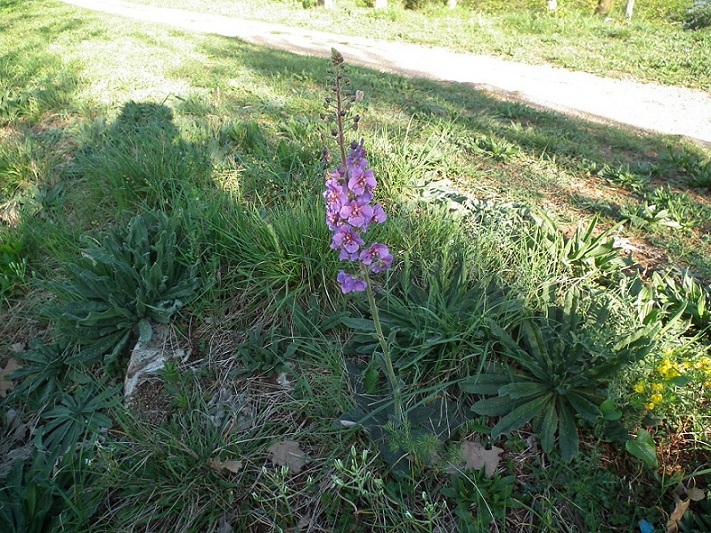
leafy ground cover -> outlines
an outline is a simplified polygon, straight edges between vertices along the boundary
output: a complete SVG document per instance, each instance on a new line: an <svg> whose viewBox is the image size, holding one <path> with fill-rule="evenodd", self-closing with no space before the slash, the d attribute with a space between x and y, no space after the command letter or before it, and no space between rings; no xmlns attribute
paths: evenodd
<svg viewBox="0 0 711 533"><path fill-rule="evenodd" d="M349 68L350 89L364 92L345 117L359 116L359 130L346 132L347 140L363 138L377 182L375 197L389 218L368 230L368 238L389 245L392 267L372 275L372 295L342 293L337 274L343 268L325 223L323 146L339 151L321 114L333 83L328 61L261 49L232 39L195 35L82 11L56 2L1 0L0 75L0 292L2 299L0 330L0 529L10 531L442 531L625 531L669 524L684 531L709 531L709 316L711 177L709 153L693 145L545 113L458 87ZM158 344L176 356L125 405L122 392L130 348L137 342Z"/></svg>
<svg viewBox="0 0 711 533"><path fill-rule="evenodd" d="M140 4L187 9L229 16L295 25L318 30L359 36L374 35L381 39L439 46L472 53L494 55L525 63L540 64L544 63L605 76L709 90L711 86L711 60L707 51L711 45L711 33L708 28L693 30L684 25L692 2L679 0L668 2L653 0L638 3L631 24L625 18L625 2L616 2L609 17L594 15L596 2L581 0L560 2L557 12L548 12L545 1L498 2L494 1L461 1L455 10L448 9L445 2L409 2L422 7L417 10L403 8L408 2L391 1L387 10L375 10L362 0L339 0L332 11L320 8L317 2L250 0L236 2L209 0L197 3L190 0L137 0Z"/></svg>

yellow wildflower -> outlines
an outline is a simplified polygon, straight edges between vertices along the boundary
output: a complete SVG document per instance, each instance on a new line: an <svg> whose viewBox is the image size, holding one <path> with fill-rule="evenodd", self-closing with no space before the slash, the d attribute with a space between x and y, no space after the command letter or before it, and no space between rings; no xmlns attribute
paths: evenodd
<svg viewBox="0 0 711 533"><path fill-rule="evenodd" d="M634 390L635 392L640 394L644 392L645 390L645 386L643 382L639 382L634 386Z"/></svg>
<svg viewBox="0 0 711 533"><path fill-rule="evenodd" d="M651 390L657 392L659 392L663 390L664 389L664 385L660 383L655 383L651 385Z"/></svg>
<svg viewBox="0 0 711 533"><path fill-rule="evenodd" d="M655 404L651 402L644 405L646 409L651 411L652 410L655 408Z"/></svg>
<svg viewBox="0 0 711 533"><path fill-rule="evenodd" d="M657 368L658 373L666 380L668 381L677 377L682 376L678 369L677 365L669 359L665 358L660 364Z"/></svg>
<svg viewBox="0 0 711 533"><path fill-rule="evenodd" d="M657 393L654 393L650 398L651 403L658 404L662 402L663 397L661 394Z"/></svg>

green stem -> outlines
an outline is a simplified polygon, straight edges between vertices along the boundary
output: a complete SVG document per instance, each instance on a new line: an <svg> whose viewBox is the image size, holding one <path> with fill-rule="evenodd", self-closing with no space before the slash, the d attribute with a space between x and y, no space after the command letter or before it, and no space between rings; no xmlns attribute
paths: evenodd
<svg viewBox="0 0 711 533"><path fill-rule="evenodd" d="M336 105L336 119L338 136L337 137L337 141L340 151L341 161L344 168L347 168L346 159L346 153L342 112L343 108L343 103L342 98L343 98L341 82L342 76L342 69L340 65L335 66L335 83Z"/></svg>
<svg viewBox="0 0 711 533"><path fill-rule="evenodd" d="M404 418L402 396L402 390L395 373L388 343L384 336L382 325L380 321L378 308L376 304L367 266L361 264L361 268L366 285L366 291L376 331L376 336L381 348L383 357L385 374L390 386L392 392L394 407L395 424L396 428L401 428Z"/></svg>

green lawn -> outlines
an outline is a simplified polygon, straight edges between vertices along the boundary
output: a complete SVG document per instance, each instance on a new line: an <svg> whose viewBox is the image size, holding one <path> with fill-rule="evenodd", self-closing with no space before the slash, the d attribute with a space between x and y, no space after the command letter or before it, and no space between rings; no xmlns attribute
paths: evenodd
<svg viewBox="0 0 711 533"><path fill-rule="evenodd" d="M364 239L386 244L393 256L391 268L369 274L372 292L343 295L337 279L340 269L357 274L357 262L339 261L325 217L323 146L328 145L336 169L340 149L321 115L334 80L328 61L264 49L230 38L194 34L85 11L55 1L0 1L0 531L379 531L634 531L642 519L662 530L679 500L691 502L681 521L681 531L708 531L709 470L711 266L711 154L695 145L540 111L465 88L349 67L345 78L366 97L353 103L359 131L345 131L346 143L363 138L377 183L374 194L388 220L370 227ZM137 341L177 355L150 381L141 384L130 406L123 403L123 389L130 353Z"/></svg>

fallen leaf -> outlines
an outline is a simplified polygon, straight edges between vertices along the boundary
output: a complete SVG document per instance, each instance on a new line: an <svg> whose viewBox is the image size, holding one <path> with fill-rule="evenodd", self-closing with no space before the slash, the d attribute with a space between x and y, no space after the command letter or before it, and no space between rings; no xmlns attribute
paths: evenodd
<svg viewBox="0 0 711 533"><path fill-rule="evenodd" d="M5 397L9 391L13 388L14 385L12 381L6 378L6 376L15 370L21 368L17 361L13 357L7 361L5 368L0 369L0 397Z"/></svg>
<svg viewBox="0 0 711 533"><path fill-rule="evenodd" d="M286 440L281 442L273 444L268 450L270 460L277 466L286 466L294 473L299 473L307 462L307 455L301 450L298 441Z"/></svg>
<svg viewBox="0 0 711 533"><path fill-rule="evenodd" d="M482 446L480 442L463 441L461 445L459 455L464 464L462 470L472 469L479 470L484 468L487 479L493 476L499 464L500 460L499 456L504 450L493 445L490 450Z"/></svg>
<svg viewBox="0 0 711 533"><path fill-rule="evenodd" d="M686 490L690 500L695 501L700 501L706 498L706 494L704 490L700 489L697 487L691 487Z"/></svg>
<svg viewBox="0 0 711 533"><path fill-rule="evenodd" d="M216 458L210 458L208 461L208 466L214 470L218 471L227 470L233 473L239 473L241 470L243 465L242 461L236 461L230 460L226 461L222 461Z"/></svg>
<svg viewBox="0 0 711 533"><path fill-rule="evenodd" d="M686 500L677 502L676 506L669 519L666 524L666 529L667 533L677 533L679 530L679 523L682 519L689 506L691 500Z"/></svg>
<svg viewBox="0 0 711 533"><path fill-rule="evenodd" d="M21 342L13 344L10 346L10 350L15 353L20 353L24 351L26 347L26 346L24 342Z"/></svg>

